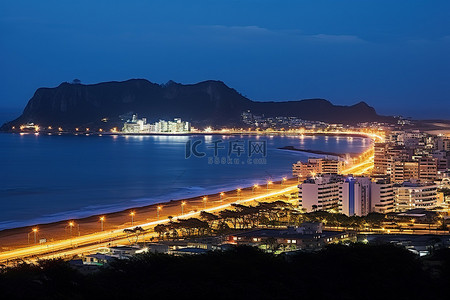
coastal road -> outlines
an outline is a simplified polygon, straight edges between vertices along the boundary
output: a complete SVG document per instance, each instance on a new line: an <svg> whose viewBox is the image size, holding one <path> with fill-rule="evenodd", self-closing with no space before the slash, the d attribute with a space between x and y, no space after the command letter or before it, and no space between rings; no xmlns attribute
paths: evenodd
<svg viewBox="0 0 450 300"><path fill-rule="evenodd" d="M67 257L92 252L101 247L104 247L111 243L116 244L124 243L125 244L129 243L124 229L132 229L137 226L141 227L145 230L152 230L156 225L170 222L169 218L143 223L137 223L132 226L125 227L113 230L103 231L72 238L30 246L0 253L0 263L6 263L10 261L24 259L34 261L38 259L63 257ZM297 184L293 185L296 180L290 180L290 183L278 184L268 189L261 187L257 191L232 197L228 197L227 203L219 203L202 210L208 212L215 212L230 208L232 204L236 203L241 204L257 201L262 201L282 195L289 194L298 190ZM201 211L192 211L182 215L174 216L173 219L199 217Z"/></svg>
<svg viewBox="0 0 450 300"><path fill-rule="evenodd" d="M141 227L147 231L151 231L156 225L170 222L169 218L166 217L159 220L151 220L148 222L134 222L133 226L119 225L113 230L108 230L96 232L76 237L62 239L52 242L24 247L6 251L0 252L0 263L5 263L11 261L24 259L33 260L54 257L68 257L80 254L84 254L93 252L100 247L104 247L111 243L116 244L127 244L128 242L124 229L131 229L137 226ZM180 218L185 218L198 217L202 210L209 212L215 212L230 208L233 203L247 203L255 201L265 201L278 196L298 191L298 184L297 179L290 179L272 184L266 188L261 186L254 190L251 187L237 191L237 190L227 192L226 198L218 200L216 195L216 200L210 199L208 205L210 206L202 209L202 203L200 199L200 205L195 206L188 202L193 210L190 211L186 208L187 213L181 215L171 214L174 216L173 220ZM364 161L345 170L344 173L358 175L367 173L373 166L373 155ZM228 196L232 193L237 196ZM174 203L182 203L182 200Z"/></svg>
<svg viewBox="0 0 450 300"><path fill-rule="evenodd" d="M351 167L344 170L343 169L343 174L350 174L357 175L361 175L369 173L370 170L373 169L374 165L374 158L372 155L369 159L361 163L351 166Z"/></svg>

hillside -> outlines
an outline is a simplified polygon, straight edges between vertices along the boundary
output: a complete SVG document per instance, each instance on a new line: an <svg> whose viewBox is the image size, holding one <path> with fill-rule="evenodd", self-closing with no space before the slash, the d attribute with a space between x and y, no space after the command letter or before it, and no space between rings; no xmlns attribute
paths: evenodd
<svg viewBox="0 0 450 300"><path fill-rule="evenodd" d="M195 84L184 85L171 81L162 85L156 84L143 79L133 79L121 82L107 82L89 85L80 84L64 83L54 88L39 88L28 103L20 117L2 126L3 131L30 122L44 126L95 126L101 124L101 120L106 118L110 124L118 124L122 122L120 116L136 112L141 117L145 117L150 121L180 117L184 120L200 125L229 126L242 126L240 114L244 111L250 110L256 115L296 117L306 120L314 120L332 123L353 123L371 121L385 121L391 118L378 115L374 109L363 102L350 106L337 106L324 99L312 99L295 101L275 102L258 102L250 100L220 81L206 81Z"/></svg>

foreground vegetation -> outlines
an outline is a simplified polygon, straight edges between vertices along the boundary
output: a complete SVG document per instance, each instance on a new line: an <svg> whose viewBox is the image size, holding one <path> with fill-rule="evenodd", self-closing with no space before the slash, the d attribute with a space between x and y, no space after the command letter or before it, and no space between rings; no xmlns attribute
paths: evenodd
<svg viewBox="0 0 450 300"><path fill-rule="evenodd" d="M316 253L302 253L286 256L274 256L249 247L240 247L224 252L213 252L198 256L180 257L158 254L141 254L129 260L119 260L91 274L83 275L70 267L68 263L59 260L43 262L36 266L24 264L14 268L4 269L0 275L0 292L3 299L171 299L178 298L217 299L413 299L447 299L450 279L450 249L438 250L432 257L420 258L401 248L389 245L373 246L355 244L350 246L334 245Z"/></svg>
<svg viewBox="0 0 450 300"><path fill-rule="evenodd" d="M159 234L159 239L174 239L182 237L188 237L206 235L226 234L231 232L235 229L246 229L266 227L289 226L299 226L305 222L321 222L329 227L333 227L340 230L351 230L360 231L365 230L380 229L385 226L385 223L389 223L392 228L402 229L402 226L384 214L378 213L371 213L365 216L347 216L341 213L332 213L324 211L317 211L305 213L287 202L279 200L274 202L261 202L256 205L250 206L238 204L233 204L231 209L226 209L217 213L211 213L202 211L199 218L193 218L173 220L166 224L160 224L155 227L154 231ZM441 224L441 229L448 229L445 223L438 223L442 220L438 218L436 213L436 217L432 217L428 220L425 220L427 224Z"/></svg>

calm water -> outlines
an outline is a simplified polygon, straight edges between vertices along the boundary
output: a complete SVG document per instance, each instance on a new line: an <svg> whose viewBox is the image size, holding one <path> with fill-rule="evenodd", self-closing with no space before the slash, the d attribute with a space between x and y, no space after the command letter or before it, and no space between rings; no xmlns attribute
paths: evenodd
<svg viewBox="0 0 450 300"><path fill-rule="evenodd" d="M279 150L278 147L290 145L301 148L339 152L360 152L371 144L370 139L356 138L351 139L331 137L298 137L198 136L63 136L0 134L0 229L86 216L102 212L108 212L131 207L142 206L156 202L202 195L207 193L242 187L267 180L279 180L282 176L291 176L291 164L299 160L307 160L306 156L298 152ZM214 154L213 142L220 139L224 142L217 144L225 149L218 149L218 158L227 157L231 142L240 141L234 149L240 148L245 151L239 158L235 152L231 157L239 159L239 164L210 164ZM248 140L255 142L267 142L266 164L247 164ZM195 157L185 158L186 144L189 140L193 142L200 139L201 143L197 149L206 155L201 158ZM261 154L253 154L251 158L261 158Z"/></svg>

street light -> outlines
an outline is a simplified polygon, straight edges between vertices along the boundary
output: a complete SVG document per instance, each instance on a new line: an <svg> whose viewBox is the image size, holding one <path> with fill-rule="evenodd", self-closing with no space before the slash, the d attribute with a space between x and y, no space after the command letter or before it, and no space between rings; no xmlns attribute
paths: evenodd
<svg viewBox="0 0 450 300"><path fill-rule="evenodd" d="M103 216L100 217L101 227L101 231L105 230L104 229L104 225L105 217Z"/></svg>
<svg viewBox="0 0 450 300"><path fill-rule="evenodd" d="M74 225L74 222L72 221L70 221L68 225L70 229L70 235L72 238L72 229Z"/></svg>
<svg viewBox="0 0 450 300"><path fill-rule="evenodd" d="M205 195L203 198L204 205L204 209L206 209L206 206L207 198Z"/></svg>
<svg viewBox="0 0 450 300"><path fill-rule="evenodd" d="M181 203L181 213L183 216L184 212L184 207L186 204L185 200L184 202L183 200Z"/></svg>
<svg viewBox="0 0 450 300"><path fill-rule="evenodd" d="M269 190L269 185L273 184L273 182L272 181L268 181L267 184L267 190Z"/></svg>
<svg viewBox="0 0 450 300"><path fill-rule="evenodd" d="M135 225L134 224L134 219L135 213L133 210L131 213L130 211L131 221L131 226Z"/></svg>
<svg viewBox="0 0 450 300"><path fill-rule="evenodd" d="M158 206L157 209L157 218L159 221L160 217L160 211L162 210L162 206Z"/></svg>
<svg viewBox="0 0 450 300"><path fill-rule="evenodd" d="M28 233L27 238L28 236L28 243L29 245L29 241L30 237L29 239L30 234L34 233L34 242L36 245L37 241L37 234L38 230L35 226L35 228L32 228L32 231Z"/></svg>
<svg viewBox="0 0 450 300"><path fill-rule="evenodd" d="M287 179L286 177L283 177L281 181L281 185L283 185L284 182L288 180Z"/></svg>
<svg viewBox="0 0 450 300"><path fill-rule="evenodd" d="M256 184L254 184L252 188L252 195L254 193L255 189L257 189L259 186Z"/></svg>
<svg viewBox="0 0 450 300"><path fill-rule="evenodd" d="M226 193L222 192L220 194L220 201L222 201L222 199L225 194Z"/></svg>
<svg viewBox="0 0 450 300"><path fill-rule="evenodd" d="M37 228L33 228L34 236L35 245L37 242L37 235L38 229Z"/></svg>

